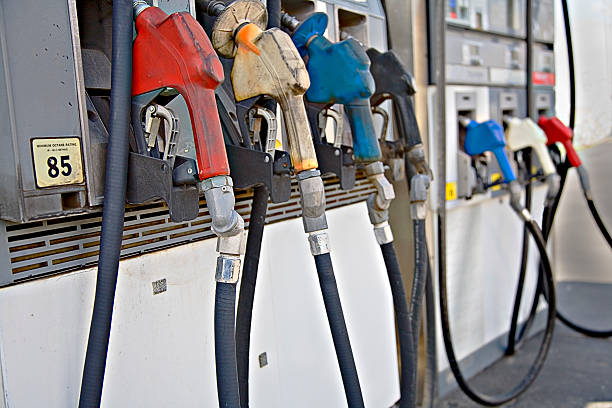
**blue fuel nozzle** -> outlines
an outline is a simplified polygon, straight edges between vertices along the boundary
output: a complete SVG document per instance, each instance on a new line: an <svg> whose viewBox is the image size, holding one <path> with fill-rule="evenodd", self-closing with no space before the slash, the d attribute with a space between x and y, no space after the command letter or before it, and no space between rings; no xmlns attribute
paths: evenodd
<svg viewBox="0 0 612 408"><path fill-rule="evenodd" d="M343 104L351 127L355 160L362 162L371 162L381 160L382 156L381 151L373 123L369 99L374 91L374 81L369 69L370 61L367 55L359 43L353 39L348 39L334 44L323 36L329 19L325 13L314 13L308 18L297 27L292 36L293 41L302 56L307 58L306 66L310 77L311 86L306 93L306 97L309 102L328 105L337 104Z"/></svg>
<svg viewBox="0 0 612 408"><path fill-rule="evenodd" d="M493 152L499 165L503 175L504 183L510 183L516 179L514 172L504 149L506 145L503 127L497 122L490 120L480 123L473 120L469 121L459 119L467 130L464 145L466 153L472 156L481 154L487 151Z"/></svg>

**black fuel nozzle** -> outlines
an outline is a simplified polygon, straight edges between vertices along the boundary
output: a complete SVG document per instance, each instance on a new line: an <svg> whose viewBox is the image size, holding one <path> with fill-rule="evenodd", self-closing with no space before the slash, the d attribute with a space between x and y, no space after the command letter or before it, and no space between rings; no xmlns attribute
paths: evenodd
<svg viewBox="0 0 612 408"><path fill-rule="evenodd" d="M376 89L371 98L372 106L377 106L389 99L393 100L394 111L397 118L397 124L400 136L404 141L406 149L407 158L420 174L425 174L433 178L431 170L426 159L418 124L416 119L412 97L417 91L413 76L409 73L395 52L391 50L383 53L371 47L367 52L371 62L370 71L375 81Z"/></svg>

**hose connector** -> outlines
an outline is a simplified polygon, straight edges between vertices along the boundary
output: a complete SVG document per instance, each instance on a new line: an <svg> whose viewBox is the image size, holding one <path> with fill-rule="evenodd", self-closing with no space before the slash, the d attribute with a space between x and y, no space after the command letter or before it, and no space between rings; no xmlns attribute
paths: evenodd
<svg viewBox="0 0 612 408"><path fill-rule="evenodd" d="M390 243L394 240L391 228L387 220L379 224L374 224L374 234L378 244L381 245Z"/></svg>
<svg viewBox="0 0 612 408"><path fill-rule="evenodd" d="M292 32L296 30L296 28L300 25L300 21L286 12L281 12L281 26L285 27L286 28L290 31Z"/></svg>
<svg viewBox="0 0 612 408"><path fill-rule="evenodd" d="M424 148L422 144L416 144L406 152L406 157L410 163L414 166L416 170L419 174L426 175L430 181L433 180L433 173L426 159L426 156Z"/></svg>
<svg viewBox="0 0 612 408"><path fill-rule="evenodd" d="M425 220L427 213L427 208L426 204L428 196L428 189L430 185L430 177L424 174L416 174L411 178L410 185L410 192L411 214L412 219L417 220Z"/></svg>
<svg viewBox="0 0 612 408"><path fill-rule="evenodd" d="M327 230L321 230L308 233L308 240L311 252L313 256L325 254L330 252L329 236L328 235Z"/></svg>
<svg viewBox="0 0 612 408"><path fill-rule="evenodd" d="M302 209L302 218L305 232L308 233L325 230L328 228L325 212L325 194L324 185L319 170L306 170L297 174L298 183L300 195L300 202Z"/></svg>
<svg viewBox="0 0 612 408"><path fill-rule="evenodd" d="M203 180L199 187L204 191L208 209L212 219L212 230L217 236L217 251L219 255L217 262L217 268L215 277L218 282L235 283L239 280L240 264L240 256L245 253L246 237L243 218L234 210L235 202L232 179L228 176L216 176Z"/></svg>
<svg viewBox="0 0 612 408"><path fill-rule="evenodd" d="M395 197L393 186L386 178L384 175L384 167L382 162L378 161L369 164L365 166L365 170L368 180L373 184L377 191L377 192L369 196L366 202L367 204L370 221L374 225L381 224L387 221L389 217L388 210L391 202Z"/></svg>
<svg viewBox="0 0 612 408"><path fill-rule="evenodd" d="M577 165L576 170L578 173L579 180L585 197L588 200L592 200L592 195L590 181L588 173L585 167L582 164L578 166Z"/></svg>
<svg viewBox="0 0 612 408"><path fill-rule="evenodd" d="M521 202L521 193L522 189L520 184L516 179L508 183L508 188L510 195L510 205L523 221L528 222L532 222L533 218L529 210L525 208Z"/></svg>
<svg viewBox="0 0 612 408"><path fill-rule="evenodd" d="M547 194L545 200L545 206L549 206L554 200L559 190L560 186L560 177L557 173L553 173L546 176L545 181L548 187Z"/></svg>
<svg viewBox="0 0 612 408"><path fill-rule="evenodd" d="M145 2L147 1L141 0L135 0L137 1L133 1L133 19L136 20L136 19L141 12L150 7L151 6Z"/></svg>

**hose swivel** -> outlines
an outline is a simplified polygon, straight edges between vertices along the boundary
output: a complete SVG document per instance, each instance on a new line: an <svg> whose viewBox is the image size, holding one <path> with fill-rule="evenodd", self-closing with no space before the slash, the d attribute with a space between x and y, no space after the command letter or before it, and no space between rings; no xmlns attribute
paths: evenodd
<svg viewBox="0 0 612 408"><path fill-rule="evenodd" d="M423 145L419 143L415 145L406 151L406 157L411 165L416 169L417 173L424 175L428 177L430 181L433 180L433 173L426 159L425 151Z"/></svg>
<svg viewBox="0 0 612 408"><path fill-rule="evenodd" d="M384 175L384 167L381 161L377 161L365 166L365 170L367 177L377 190L377 192L369 196L366 202L370 220L373 225L381 224L388 221L389 216L388 211L391 202L395 197L393 186L386 178Z"/></svg>
<svg viewBox="0 0 612 408"><path fill-rule="evenodd" d="M136 19L141 12L150 7L144 0L136 0L132 2L133 6L133 16L134 20Z"/></svg>
<svg viewBox="0 0 612 408"><path fill-rule="evenodd" d="M217 268L215 277L218 282L235 283L239 280L240 266L240 256L245 253L246 238L243 219L234 209L235 202L232 179L228 176L215 176L202 181L200 187L204 192L208 209L212 219L212 230L218 236L217 245L217 251L219 255L217 262Z"/></svg>
<svg viewBox="0 0 612 408"><path fill-rule="evenodd" d="M545 206L549 206L554 200L559 190L560 186L560 177L557 173L553 173L546 176L545 180L548 187L547 194L545 200Z"/></svg>
<svg viewBox="0 0 612 408"><path fill-rule="evenodd" d="M389 243L394 240L391 228L387 220L379 224L374 224L374 234L378 244L381 245Z"/></svg>
<svg viewBox="0 0 612 408"><path fill-rule="evenodd" d="M298 183L300 195L300 202L302 209L302 219L305 232L310 233L319 232L328 229L325 212L325 192L323 182L320 176L320 171L316 170L306 170L297 174Z"/></svg>
<svg viewBox="0 0 612 408"><path fill-rule="evenodd" d="M425 220L427 213L427 209L426 204L428 196L428 189L430 185L430 176L423 174L416 174L411 178L410 185L410 192L411 214L412 219L417 220Z"/></svg>
<svg viewBox="0 0 612 408"><path fill-rule="evenodd" d="M510 195L510 205L521 218L525 222L532 222L533 218L529 210L525 208L521 202L521 193L522 189L520 184L517 180L513 180L508 184L508 188Z"/></svg>
<svg viewBox="0 0 612 408"><path fill-rule="evenodd" d="M328 234L326 230L319 231L315 231L308 234L308 241L310 246L311 254L314 256L329 253L330 251L329 238Z"/></svg>

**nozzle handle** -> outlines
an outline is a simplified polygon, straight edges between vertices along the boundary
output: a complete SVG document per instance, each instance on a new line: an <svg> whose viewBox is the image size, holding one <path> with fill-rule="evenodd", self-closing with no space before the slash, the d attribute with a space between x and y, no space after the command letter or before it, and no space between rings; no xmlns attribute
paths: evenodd
<svg viewBox="0 0 612 408"><path fill-rule="evenodd" d="M401 95L396 95L393 99L394 111L397 117L397 124L401 135L404 139L408 150L417 145L422 144L422 140L418 126L413 104L410 95L406 94Z"/></svg>
<svg viewBox="0 0 612 408"><path fill-rule="evenodd" d="M351 129L355 161L366 163L380 161L382 157L380 146L374 127L369 99L358 99L348 104L344 105Z"/></svg>
<svg viewBox="0 0 612 408"><path fill-rule="evenodd" d="M296 95L286 94L285 97L276 99L282 111L289 144L289 151L292 164L296 173L317 168L318 164L314 147L310 132L309 124L302 95Z"/></svg>
<svg viewBox="0 0 612 408"><path fill-rule="evenodd" d="M582 164L581 160L574 147L571 140L562 140L561 142L565 149L566 150L567 158L572 166L573 167L580 167Z"/></svg>
<svg viewBox="0 0 612 408"><path fill-rule="evenodd" d="M517 179L512 168L509 160L503 147L499 146L501 147L496 147L492 149L493 154L494 154L499 165L504 179L504 183L509 183Z"/></svg>
<svg viewBox="0 0 612 408"><path fill-rule="evenodd" d="M137 35L133 47L133 67L132 96L139 95L159 89L172 88L179 92L184 98L188 107L194 137L200 181L218 175L229 175L229 167L215 99L214 90L224 79L222 66L213 49L211 44L202 27L189 13L183 12L168 15L156 7L149 7L140 13L136 20Z"/></svg>
<svg viewBox="0 0 612 408"><path fill-rule="evenodd" d="M556 174L556 169L549 152L547 148L544 143L535 143L531 146L537 156L541 166L542 166L543 174L546 176L553 174ZM528 170L531 171L531 169Z"/></svg>

